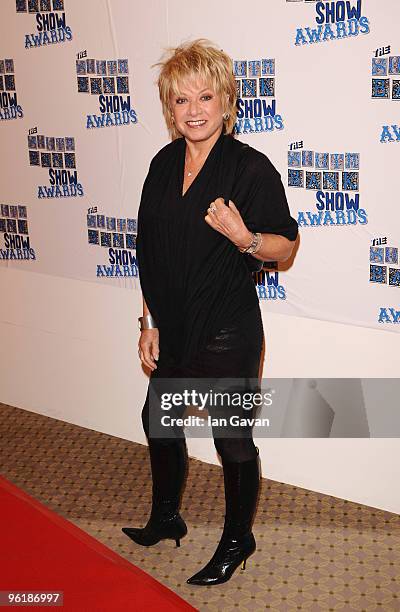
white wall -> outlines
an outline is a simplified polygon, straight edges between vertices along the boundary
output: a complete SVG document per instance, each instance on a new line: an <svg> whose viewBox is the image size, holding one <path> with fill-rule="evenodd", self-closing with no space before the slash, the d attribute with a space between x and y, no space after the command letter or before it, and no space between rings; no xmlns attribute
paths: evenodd
<svg viewBox="0 0 400 612"><path fill-rule="evenodd" d="M0 303L0 401L18 407L137 442L146 443L141 427L140 415L148 379L141 371L137 356L138 332L136 322L140 309L138 292L92 283L0 267L1 298ZM400 512L399 465L400 440L394 439L259 439L263 476L395 512ZM264 310L264 324L269 354L264 370L264 377L398 377L398 335L392 333L270 313ZM189 454L209 462L218 463L212 441L207 439L190 439Z"/></svg>

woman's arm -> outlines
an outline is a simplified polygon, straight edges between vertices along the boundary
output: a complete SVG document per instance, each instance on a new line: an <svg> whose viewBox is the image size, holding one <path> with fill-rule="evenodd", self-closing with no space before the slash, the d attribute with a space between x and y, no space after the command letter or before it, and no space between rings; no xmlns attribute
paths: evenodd
<svg viewBox="0 0 400 612"><path fill-rule="evenodd" d="M151 372L157 368L156 362L159 357L159 332L158 328L153 328L151 329L142 330L140 336L138 345L139 349L139 356L143 364L150 368ZM143 316L151 314L143 295Z"/></svg>
<svg viewBox="0 0 400 612"><path fill-rule="evenodd" d="M205 221L212 227L227 237L239 248L245 248L249 247L253 239L253 235L245 224L238 209L231 200L227 207L221 197L213 202L215 207L214 212L209 208ZM260 249L252 256L263 261L286 261L291 255L296 241L290 241L285 237L278 234L262 233L262 243Z"/></svg>

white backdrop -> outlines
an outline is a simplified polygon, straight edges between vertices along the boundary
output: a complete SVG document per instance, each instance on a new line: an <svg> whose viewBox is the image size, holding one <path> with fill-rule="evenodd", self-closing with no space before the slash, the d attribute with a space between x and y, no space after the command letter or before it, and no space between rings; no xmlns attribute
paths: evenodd
<svg viewBox="0 0 400 612"><path fill-rule="evenodd" d="M2 3L0 59L4 61L3 89L13 73L22 117L6 119L12 90L1 92L0 151L2 167L1 200L0 257L1 278L8 281L2 292L1 317L4 342L2 401L134 439L143 441L138 414L129 431L133 396L140 406L147 381L134 360L136 339L135 320L140 308L139 284L133 267L114 269L107 247L88 243L87 213L102 215L135 223L141 188L152 155L168 141L155 85L156 72L149 67L159 59L163 48L189 38L206 37L216 42L237 61L275 59L275 94L276 111L283 119L270 131L240 134L239 138L266 153L281 173L293 216L316 214L316 190L288 186L288 150L296 143L294 150L333 154L359 153L359 206L366 211L367 223L335 225L326 217L326 225L301 228L300 247L290 268L270 277L284 290L279 293L258 288L267 336L268 360L264 373L275 376L336 376L395 375L395 332L399 308L398 262L389 263L400 243L400 224L396 200L398 100L371 98L372 78L387 78L390 96L400 75L372 75L372 59L379 48L395 72L400 51L396 26L400 16L397 0L362 0L360 13L368 20L370 31L347 38L295 45L298 27L308 40L307 27L316 28L316 2L253 2L250 6L229 2L182 3L175 0L145 2L65 0L63 10L70 40L26 48L38 34L35 14L16 12L15 0ZM128 60L131 113L129 124L90 128L86 124L101 120L99 95L78 92L76 58L85 51L89 60ZM38 198L38 187L50 189L49 169L30 165L29 130L33 136L73 139L78 181L84 194L73 197ZM267 465L269 475L314 487L345 495L340 485L330 485L325 470L336 472L327 453L314 479L299 480L293 460L298 455L277 450ZM9 247L14 223L26 242L26 222L35 259L13 259ZM361 490L356 498L389 507L390 503ZM192 441L193 454L214 460L209 448L205 451ZM114 253L134 261L135 250L115 247ZM112 415L96 408L116 402L119 409ZM106 233L134 234L121 225L121 232L101 227L91 228ZM269 454L277 444L281 450L289 441L268 441ZM96 276L107 267L116 277ZM22 372L27 382L22 389L16 384ZM314 167L300 166L302 172L322 171ZM351 324L329 327L320 321ZM380 142L384 125L389 126L384 142ZM49 354L45 348L51 339L55 342ZM321 35L329 35L329 28L322 24ZM370 264L377 267L370 282ZM378 247L370 261L370 246ZM351 326L371 328L362 332ZM299 439L295 447L308 443Z"/></svg>
<svg viewBox="0 0 400 612"><path fill-rule="evenodd" d="M396 201L396 176L400 132L397 128L400 76L400 54L396 25L400 12L397 0L387 0L383 7L377 0L361 1L359 18L341 22L342 38L336 39L338 24L316 23L332 4L339 12L344 2L273 2L273 10L260 0L253 3L250 12L228 1L203 3L199 19L193 16L194 4L157 0L141 5L121 0L81 3L65 0L63 10L51 12L65 16L65 29L71 40L32 46L37 26L34 13L17 12L14 0L3 3L2 56L14 71L16 95L24 116L2 121L1 158L6 179L1 192L3 230L0 234L1 265L139 290L135 260L135 223L142 184L152 155L168 141L155 85L156 71L150 66L158 60L165 46L175 45L188 38L207 37L219 43L233 58L242 103L250 109L238 119L238 137L266 153L282 174L293 216L299 220L302 241L292 266L286 271L267 273L267 284L280 290L258 288L262 307L279 313L323 319L399 331L400 243L400 221ZM54 138L53 164L70 163L67 138L72 138L78 194L41 197L51 189L49 169L43 166L44 147ZM36 257L22 260L6 240L15 211L6 207L18 204L26 207L30 244ZM104 113L100 95L114 103L119 112ZM388 99L372 97L380 94L379 84L386 79ZM340 211L318 209L337 198ZM266 105L259 119L251 117L252 109ZM310 43L311 27L322 40ZM3 114L7 110L7 92L3 92ZM383 49L383 56L373 60L378 49ZM129 106L130 113L121 111L121 103ZM114 85L115 95L103 93ZM390 126L381 143L384 125ZM94 88L92 94L81 91L86 87Z"/></svg>

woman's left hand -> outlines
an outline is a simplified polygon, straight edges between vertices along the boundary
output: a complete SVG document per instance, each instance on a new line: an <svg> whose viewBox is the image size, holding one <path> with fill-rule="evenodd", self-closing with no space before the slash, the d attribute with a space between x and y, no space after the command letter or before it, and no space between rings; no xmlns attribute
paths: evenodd
<svg viewBox="0 0 400 612"><path fill-rule="evenodd" d="M208 208L205 220L211 227L225 236L235 244L239 248L247 248L251 242L253 237L251 232L247 228L241 216L239 211L230 199L229 206L225 205L223 198L217 198Z"/></svg>

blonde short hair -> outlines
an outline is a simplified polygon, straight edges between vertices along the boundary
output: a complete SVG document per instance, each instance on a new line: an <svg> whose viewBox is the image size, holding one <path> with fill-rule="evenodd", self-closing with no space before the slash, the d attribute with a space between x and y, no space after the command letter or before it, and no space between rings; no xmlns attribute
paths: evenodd
<svg viewBox="0 0 400 612"><path fill-rule="evenodd" d="M208 39L197 39L182 44L175 48L168 48L161 61L153 65L161 67L157 83L164 116L170 135L173 140L181 136L173 123L170 102L171 95L179 95L178 84L188 78L197 77L201 79L210 86L220 96L224 114L229 114L228 119L224 120L224 133L232 133L235 124L237 111L236 106L236 84L233 72L233 66L231 58Z"/></svg>

